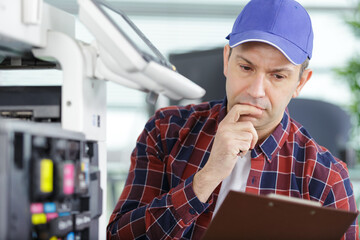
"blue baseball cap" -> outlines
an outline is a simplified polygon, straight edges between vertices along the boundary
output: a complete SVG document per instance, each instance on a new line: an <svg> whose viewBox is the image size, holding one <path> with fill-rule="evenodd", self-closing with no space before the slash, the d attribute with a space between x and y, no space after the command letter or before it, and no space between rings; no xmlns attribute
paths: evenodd
<svg viewBox="0 0 360 240"><path fill-rule="evenodd" d="M282 52L287 59L295 65L302 64L307 58L311 59L313 46L313 33L311 20L306 10L297 2L293 0L251 0L244 8L237 18L233 26L232 32L225 38L229 40L229 44L232 48L246 42L263 42L272 45Z"/></svg>

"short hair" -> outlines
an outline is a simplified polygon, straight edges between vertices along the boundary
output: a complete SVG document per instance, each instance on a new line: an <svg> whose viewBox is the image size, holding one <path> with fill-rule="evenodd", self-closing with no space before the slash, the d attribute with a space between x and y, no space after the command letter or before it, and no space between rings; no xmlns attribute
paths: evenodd
<svg viewBox="0 0 360 240"><path fill-rule="evenodd" d="M309 66L309 62L310 60L311 59L307 58L306 59L301 65L299 77L301 78L301 77L303 73L307 68Z"/></svg>

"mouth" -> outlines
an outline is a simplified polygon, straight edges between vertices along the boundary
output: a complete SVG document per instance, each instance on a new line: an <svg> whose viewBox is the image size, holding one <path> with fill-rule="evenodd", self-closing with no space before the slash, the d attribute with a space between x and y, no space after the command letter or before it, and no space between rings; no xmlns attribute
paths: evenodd
<svg viewBox="0 0 360 240"><path fill-rule="evenodd" d="M260 106L255 105L250 103L241 103L239 104L252 106L260 110L264 111L266 109Z"/></svg>

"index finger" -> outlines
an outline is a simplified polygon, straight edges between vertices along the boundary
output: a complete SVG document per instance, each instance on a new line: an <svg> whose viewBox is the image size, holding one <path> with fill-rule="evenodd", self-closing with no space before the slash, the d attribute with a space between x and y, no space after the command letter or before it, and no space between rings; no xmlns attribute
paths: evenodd
<svg viewBox="0 0 360 240"><path fill-rule="evenodd" d="M227 114L223 121L234 123L238 121L241 115L247 114L258 115L262 113L262 111L256 107L244 104L235 104L230 110Z"/></svg>

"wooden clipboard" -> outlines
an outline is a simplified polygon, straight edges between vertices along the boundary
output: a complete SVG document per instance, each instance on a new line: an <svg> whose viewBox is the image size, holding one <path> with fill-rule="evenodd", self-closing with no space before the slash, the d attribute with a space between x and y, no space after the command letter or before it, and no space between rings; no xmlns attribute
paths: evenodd
<svg viewBox="0 0 360 240"><path fill-rule="evenodd" d="M339 240L353 222L358 214L358 212L352 212L329 208L310 205L297 201L295 202L290 199L280 199L264 196L232 191L230 191L209 226L203 238L204 240L221 239L295 239L307 240L305 239L328 240L335 239Z"/></svg>

